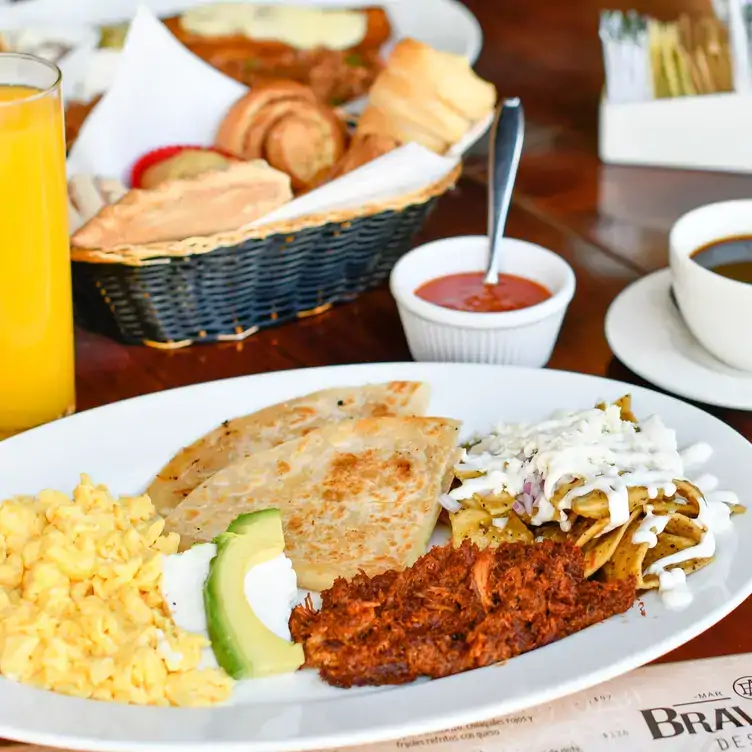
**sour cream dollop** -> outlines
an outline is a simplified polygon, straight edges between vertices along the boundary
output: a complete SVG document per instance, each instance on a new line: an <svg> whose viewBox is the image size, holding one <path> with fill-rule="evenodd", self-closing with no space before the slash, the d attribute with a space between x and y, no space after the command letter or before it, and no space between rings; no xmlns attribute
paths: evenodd
<svg viewBox="0 0 752 752"><path fill-rule="evenodd" d="M162 591L175 623L184 630L208 637L207 619L204 607L203 587L209 573L210 563L216 554L216 545L212 543L198 544L183 553L166 556L163 564ZM289 558L282 553L273 558L250 568L246 574L244 585L245 597L256 615L266 628L282 639L290 641L289 619L291 611L298 601L297 578ZM217 663L212 651L209 647L204 653L202 667L216 667Z"/></svg>

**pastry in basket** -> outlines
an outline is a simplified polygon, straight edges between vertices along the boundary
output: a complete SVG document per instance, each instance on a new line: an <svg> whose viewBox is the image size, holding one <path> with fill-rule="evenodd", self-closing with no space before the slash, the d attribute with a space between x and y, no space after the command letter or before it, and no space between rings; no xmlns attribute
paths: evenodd
<svg viewBox="0 0 752 752"><path fill-rule="evenodd" d="M379 50L392 34L388 17L382 8L335 9L220 2L191 8L179 16L166 19L165 23L178 39L197 55L230 76L252 87L271 79L287 79L310 85L322 102L337 104L351 100L367 92L381 66Z"/></svg>
<svg viewBox="0 0 752 752"><path fill-rule="evenodd" d="M474 124L488 116L493 110L498 96L494 85L477 76L465 57L436 50L413 39L403 39L395 46L387 62L385 70L378 76L369 93L369 102L358 123L357 135L376 134L390 137L402 143L414 141L438 153L443 153L467 134Z"/></svg>
<svg viewBox="0 0 752 752"><path fill-rule="evenodd" d="M290 175L293 188L298 192L309 190L320 184L344 154L347 136L345 126L333 109L318 102L310 88L291 81L282 81L254 88L234 104L221 124L215 140L217 147L242 159L265 159L273 167Z"/></svg>
<svg viewBox="0 0 752 752"><path fill-rule="evenodd" d="M212 235L221 232L236 230L286 203L292 196L289 177L261 160L246 162L234 162L219 170L213 170L192 178L169 180L152 189L132 189L116 203L105 206L91 219L73 234L71 241L74 247L93 249L109 249L121 246L138 245Z"/></svg>

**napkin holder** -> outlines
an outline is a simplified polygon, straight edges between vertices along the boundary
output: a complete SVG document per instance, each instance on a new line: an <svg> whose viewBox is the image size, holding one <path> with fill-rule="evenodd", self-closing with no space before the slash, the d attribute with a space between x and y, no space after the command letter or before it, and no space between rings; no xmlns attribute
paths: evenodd
<svg viewBox="0 0 752 752"><path fill-rule="evenodd" d="M610 103L603 97L600 107L599 155L602 162L610 164L650 166L739 173L752 173L752 139L749 134L752 121L752 96L738 93L720 93L690 97L682 97L630 103Z"/></svg>

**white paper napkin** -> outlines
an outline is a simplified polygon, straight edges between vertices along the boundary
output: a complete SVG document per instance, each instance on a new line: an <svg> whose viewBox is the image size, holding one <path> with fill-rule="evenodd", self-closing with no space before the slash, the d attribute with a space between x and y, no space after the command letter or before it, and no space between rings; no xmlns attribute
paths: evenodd
<svg viewBox="0 0 752 752"><path fill-rule="evenodd" d="M298 198L251 224L255 227L281 220L289 220L308 215L351 208L382 201L395 196L408 195L436 182L448 174L458 164L458 158L440 156L414 143L409 143L364 165L358 169L324 185L320 188Z"/></svg>
<svg viewBox="0 0 752 752"><path fill-rule="evenodd" d="M68 158L68 174L86 173L119 178L127 184L133 164L147 152L168 145L212 145L218 127L230 106L248 89L205 63L188 51L145 6L138 9L131 26L113 84L86 121ZM418 191L438 181L454 168L463 152L485 131L488 123L481 123L446 156L440 156L416 144L408 144L320 188L293 201L254 223L254 226L378 202Z"/></svg>
<svg viewBox="0 0 752 752"><path fill-rule="evenodd" d="M88 173L119 178L127 183L130 169L137 159L147 152L168 145L210 145L220 123L231 104L247 91L246 87L221 73L188 51L150 11L142 6L137 12L128 35L112 86L86 120L68 158L69 174Z"/></svg>

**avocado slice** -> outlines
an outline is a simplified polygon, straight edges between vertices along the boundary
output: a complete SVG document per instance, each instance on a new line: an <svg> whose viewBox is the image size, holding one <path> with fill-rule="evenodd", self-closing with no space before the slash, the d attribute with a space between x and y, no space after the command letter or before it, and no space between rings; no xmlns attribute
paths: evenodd
<svg viewBox="0 0 752 752"><path fill-rule="evenodd" d="M217 552L210 564L210 570L204 586L204 602L211 645L219 665L235 680L263 677L297 670L304 662L303 646L287 641L270 631L256 615L246 599L244 585L246 573L252 567L275 558L284 552L284 539L281 515L278 509L268 509L239 516L215 541Z"/></svg>

